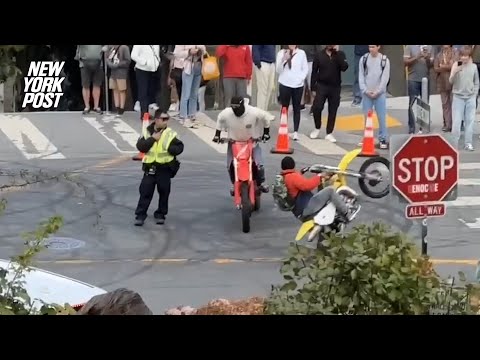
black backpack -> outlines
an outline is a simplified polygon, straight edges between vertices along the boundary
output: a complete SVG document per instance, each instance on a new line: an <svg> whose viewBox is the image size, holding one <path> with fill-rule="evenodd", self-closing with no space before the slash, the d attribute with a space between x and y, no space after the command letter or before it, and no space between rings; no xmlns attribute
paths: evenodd
<svg viewBox="0 0 480 360"><path fill-rule="evenodd" d="M363 59L363 63L364 75L367 75L368 71L367 65L367 61L370 54L368 53L364 55L362 59ZM382 68L381 76L382 76L385 69L387 60L387 56L386 55L382 55L381 64L381 70ZM387 88L389 86L391 78L389 76L389 80L387 84Z"/></svg>

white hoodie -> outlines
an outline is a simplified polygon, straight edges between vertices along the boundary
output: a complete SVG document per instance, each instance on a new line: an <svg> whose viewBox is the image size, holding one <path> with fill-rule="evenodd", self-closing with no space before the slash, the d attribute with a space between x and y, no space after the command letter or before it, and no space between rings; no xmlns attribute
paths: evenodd
<svg viewBox="0 0 480 360"><path fill-rule="evenodd" d="M131 59L136 62L135 68L145 71L150 72L156 72L160 64L160 45L134 45L131 54Z"/></svg>

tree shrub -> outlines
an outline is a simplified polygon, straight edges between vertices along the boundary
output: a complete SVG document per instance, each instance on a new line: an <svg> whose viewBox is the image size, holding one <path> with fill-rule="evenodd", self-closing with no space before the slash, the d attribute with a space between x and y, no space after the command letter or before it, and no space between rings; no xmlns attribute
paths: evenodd
<svg viewBox="0 0 480 360"><path fill-rule="evenodd" d="M55 216L42 223L33 231L22 234L22 237L25 241L24 253L11 258L11 266L7 269L0 268L0 315L63 315L76 313L67 303L62 306L55 304L47 304L42 302L40 309L34 304L39 299L32 299L25 288L25 276L31 269L34 264L34 259L36 255L46 248L45 241L59 230L63 224L63 219L59 216ZM8 202L5 199L0 199L0 216L4 211Z"/></svg>
<svg viewBox="0 0 480 360"><path fill-rule="evenodd" d="M473 289L473 285L457 287L453 278L445 283L435 271L429 259L420 257L417 247L401 233L394 232L387 226L377 223L370 226L362 225L356 227L344 237L332 234L324 241L325 249L315 250L296 244L291 244L288 256L280 269L286 283L272 287L272 292L266 302L266 314L358 314L427 314L431 313L464 314L473 312L468 305L468 291ZM459 273L459 283L465 283L465 274Z"/></svg>

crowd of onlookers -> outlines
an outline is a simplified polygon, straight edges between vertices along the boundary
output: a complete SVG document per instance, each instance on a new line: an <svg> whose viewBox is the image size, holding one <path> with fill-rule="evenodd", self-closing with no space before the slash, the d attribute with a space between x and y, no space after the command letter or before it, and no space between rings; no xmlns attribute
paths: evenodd
<svg viewBox="0 0 480 360"><path fill-rule="evenodd" d="M339 45L284 45L280 51L276 51L276 45L219 45L214 54L223 66L222 72L223 104L229 107L230 99L235 96L249 97L253 73L256 84L256 106L267 111L274 97L282 106L293 107L293 140L297 140L300 127L301 111L308 108L316 129L310 133L310 138L319 138L322 121L322 112L327 102L328 110L325 140L337 142L333 135L341 94L342 74L352 65L355 77L352 106L362 106L365 115L370 109L375 109L379 121L378 142L380 148L388 149L388 133L386 123L387 110L386 101L391 68L389 58L381 52L381 45L354 45L354 64L349 64ZM184 126L196 128L196 112L205 110L205 90L208 83L202 75L202 65L207 54L206 45L134 45L131 49L126 45L78 45L77 58L80 63L85 113L92 111L100 113L100 88L105 77L102 61L104 52L109 73L109 83L116 112L120 115L124 112L130 64L134 62L136 96L135 108L141 115L160 108L176 117ZM422 78L428 77L432 68L436 77L435 82L441 97L444 121L443 131L452 133L459 139L461 128L465 130L465 149L472 150L472 136L478 86L478 66L480 59L480 49L473 45L406 45L403 58L408 74L408 93L411 101L421 94ZM408 133L416 132L415 119L409 111ZM93 99L93 109L89 108L91 95Z"/></svg>

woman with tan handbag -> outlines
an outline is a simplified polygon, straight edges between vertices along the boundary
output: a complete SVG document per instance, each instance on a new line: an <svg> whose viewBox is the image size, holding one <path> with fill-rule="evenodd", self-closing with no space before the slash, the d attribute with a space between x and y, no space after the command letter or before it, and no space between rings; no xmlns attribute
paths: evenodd
<svg viewBox="0 0 480 360"><path fill-rule="evenodd" d="M184 124L186 127L195 128L195 115L197 111L198 101L198 93L202 77L202 67L203 57L206 52L206 48L205 45L176 45L175 47L174 54L175 58L182 59L184 64L182 75L182 88L180 98L180 122Z"/></svg>

